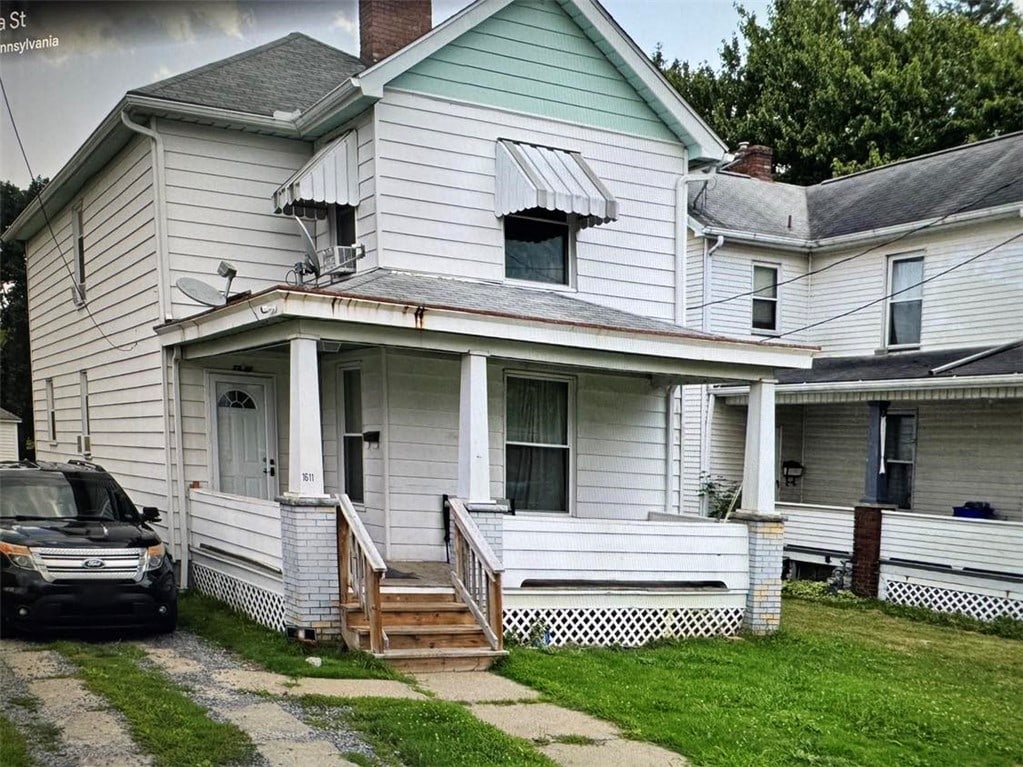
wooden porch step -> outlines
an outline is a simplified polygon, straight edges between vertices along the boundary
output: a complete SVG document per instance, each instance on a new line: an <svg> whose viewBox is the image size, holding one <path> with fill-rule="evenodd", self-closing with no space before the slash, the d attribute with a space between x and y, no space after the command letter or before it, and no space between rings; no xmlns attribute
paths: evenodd
<svg viewBox="0 0 1023 767"><path fill-rule="evenodd" d="M474 617L464 604L457 602L413 602L409 603L385 603L381 605L382 622L385 630L389 630L391 626L450 626L477 625ZM355 628L368 625L368 618L357 605L350 609L346 607L348 626Z"/></svg>
<svg viewBox="0 0 1023 767"><path fill-rule="evenodd" d="M489 669L491 665L499 659L507 656L508 652L485 649L454 649L433 648L427 649L390 650L374 655L398 670L409 672L455 671L483 671Z"/></svg>
<svg viewBox="0 0 1023 767"><path fill-rule="evenodd" d="M413 626L386 626L385 630L388 642L388 650L405 650L439 648L450 649L489 649L489 643L482 629L477 625ZM369 648L369 627L351 627L358 639L360 649Z"/></svg>

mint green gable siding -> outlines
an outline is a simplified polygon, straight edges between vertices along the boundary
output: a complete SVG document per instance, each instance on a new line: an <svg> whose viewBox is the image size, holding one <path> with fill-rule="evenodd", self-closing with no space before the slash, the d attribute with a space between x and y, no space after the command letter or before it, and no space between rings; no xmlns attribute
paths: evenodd
<svg viewBox="0 0 1023 767"><path fill-rule="evenodd" d="M568 15L552 0L518 0L390 82L391 87L578 123L655 139L676 140L672 133Z"/></svg>

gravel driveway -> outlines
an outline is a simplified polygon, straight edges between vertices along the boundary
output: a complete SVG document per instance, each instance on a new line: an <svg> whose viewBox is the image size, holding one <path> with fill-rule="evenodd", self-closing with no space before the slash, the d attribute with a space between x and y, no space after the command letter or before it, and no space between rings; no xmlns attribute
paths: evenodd
<svg viewBox="0 0 1023 767"><path fill-rule="evenodd" d="M248 733L259 751L251 767L286 767L290 765L315 764L319 767L351 765L340 755L350 751L372 756L372 750L355 732L338 727L327 730L308 725L304 708L288 697L269 697L250 691L263 685L246 685L246 680L269 676L226 650L180 629L172 635L130 640L148 652L149 662L187 690L189 697L209 712L210 719L232 722ZM43 643L5 639L0 641L0 709L24 733L37 763L49 767L141 767L152 763L131 739L122 716L89 692L74 677L76 667Z"/></svg>

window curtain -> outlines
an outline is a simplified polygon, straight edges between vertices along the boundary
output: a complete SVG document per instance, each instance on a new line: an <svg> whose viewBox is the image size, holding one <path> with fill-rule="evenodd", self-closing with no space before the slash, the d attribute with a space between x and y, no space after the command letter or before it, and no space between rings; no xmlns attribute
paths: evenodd
<svg viewBox="0 0 1023 767"><path fill-rule="evenodd" d="M507 409L506 494L514 500L516 508L528 510L567 511L568 451L567 444L567 400L568 386L567 382L532 379L509 378L507 384Z"/></svg>

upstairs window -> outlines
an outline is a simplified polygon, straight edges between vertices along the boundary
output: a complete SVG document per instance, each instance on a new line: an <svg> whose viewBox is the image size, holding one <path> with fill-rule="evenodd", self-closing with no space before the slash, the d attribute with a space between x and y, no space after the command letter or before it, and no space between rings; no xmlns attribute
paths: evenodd
<svg viewBox="0 0 1023 767"><path fill-rule="evenodd" d="M54 387L53 379L48 377L45 381L45 395L46 417L47 440L52 443L57 441L56 418Z"/></svg>
<svg viewBox="0 0 1023 767"><path fill-rule="evenodd" d="M618 215L617 201L600 178L579 152L499 139L495 148L495 214L503 219L505 252L505 278L554 285L570 285L573 279L574 238L578 230L615 221Z"/></svg>
<svg viewBox="0 0 1023 767"><path fill-rule="evenodd" d="M334 244L341 246L353 246L356 242L356 221L355 208L349 205L338 205L334 207Z"/></svg>
<svg viewBox="0 0 1023 767"><path fill-rule="evenodd" d="M83 210L81 202L72 209L72 232L74 263L74 284L72 294L72 298L76 306L84 306L86 294L86 278L85 249L83 227Z"/></svg>
<svg viewBox="0 0 1023 767"><path fill-rule="evenodd" d="M924 260L922 256L891 258L889 262L889 295L887 327L887 347L915 347L920 345L921 331L923 287L921 283L924 277Z"/></svg>
<svg viewBox="0 0 1023 767"><path fill-rule="evenodd" d="M756 331L775 332L779 330L779 307L778 284L779 270L778 266L758 265L753 265L752 327Z"/></svg>
<svg viewBox="0 0 1023 767"><path fill-rule="evenodd" d="M563 285L569 284L570 273L569 264L571 244L571 229L568 216L562 212L531 209L516 215L505 216L504 226L506 278L512 279Z"/></svg>

